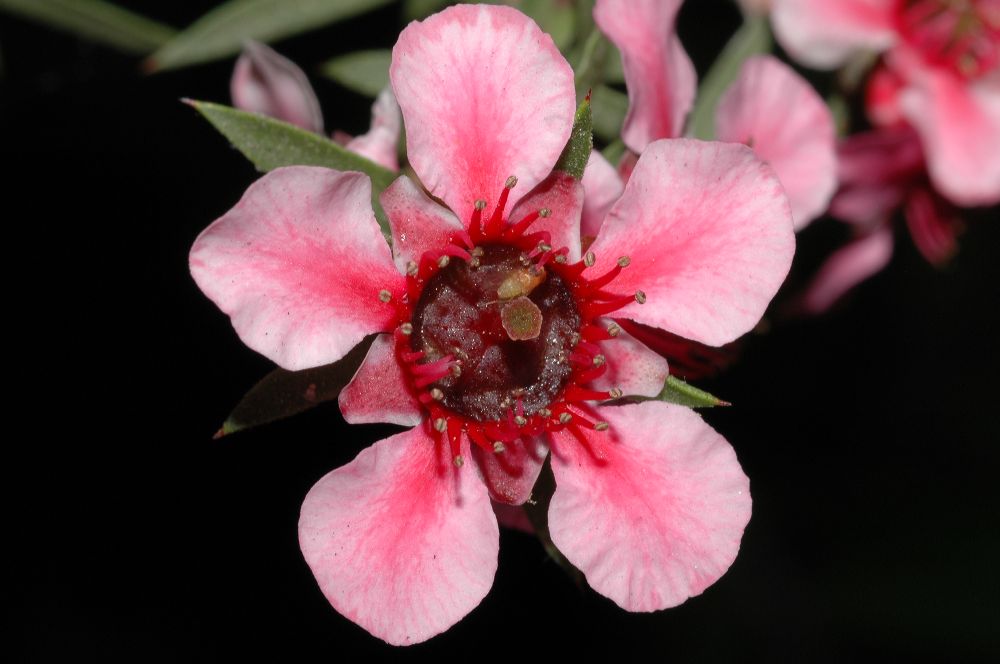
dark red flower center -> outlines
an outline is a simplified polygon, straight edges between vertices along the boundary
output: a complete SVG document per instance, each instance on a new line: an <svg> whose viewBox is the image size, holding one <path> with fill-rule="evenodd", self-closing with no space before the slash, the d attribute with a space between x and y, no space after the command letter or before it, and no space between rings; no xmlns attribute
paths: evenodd
<svg viewBox="0 0 1000 664"><path fill-rule="evenodd" d="M607 360L597 343L619 335L619 326L598 320L633 301L645 302L643 292L623 296L604 290L630 261L622 256L615 267L600 276L583 275L596 261L590 252L583 260L570 264L568 247L553 248L550 232L529 229L538 219L550 216L550 210L540 209L513 223L503 217L507 198L517 179L510 177L491 215L484 219L485 201L477 201L466 232L455 233L441 249L424 253L419 262L408 264L406 296L397 305L396 353L415 395L428 411L429 429L446 438L457 465L461 465L461 436L466 435L473 444L492 452L503 452L506 445L547 430L567 428L579 436L580 427L606 431L608 424L596 420L589 402L621 397L620 389L597 390L586 386L607 372ZM389 291L383 291L383 301L389 303Z"/></svg>
<svg viewBox="0 0 1000 664"><path fill-rule="evenodd" d="M928 64L950 69L963 78L973 79L981 77L996 69L1000 62L1000 3L995 0L905 0L899 15L899 31L905 41L918 52Z"/></svg>

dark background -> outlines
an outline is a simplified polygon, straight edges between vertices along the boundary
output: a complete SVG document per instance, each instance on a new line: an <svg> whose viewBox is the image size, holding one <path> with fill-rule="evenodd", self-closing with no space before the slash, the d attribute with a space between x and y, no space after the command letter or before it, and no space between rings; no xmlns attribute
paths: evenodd
<svg viewBox="0 0 1000 664"><path fill-rule="evenodd" d="M301 500L314 481L393 429L345 426L335 405L217 442L210 438L237 399L272 366L240 343L226 319L198 290L187 273L187 251L198 232L232 206L257 174L180 96L227 102L232 60L149 77L139 74L137 59L7 16L0 16L0 151L5 239L8 425L3 466L9 561L4 597L14 616L8 645L25 661L213 661L259 656L295 662L317 654L327 662L362 656L381 658L575 656L676 661L844 661L902 656L909 660L983 661L1000 658L1000 529L998 523L997 317L1000 225L996 209L971 215L958 258L943 272L927 266L901 233L892 265L823 319L783 324L748 342L741 360L724 375L702 384L736 405L704 416L732 442L752 483L754 513L735 564L717 584L679 608L648 615L628 614L593 592L578 589L529 536L504 531L495 586L479 608L443 635L408 649L390 648L337 614L325 603L298 551L296 525ZM321 78L309 67L341 52L392 44L402 23L397 7L283 42L278 49L306 68L320 96L329 130L366 131L369 101ZM738 19L722 2L689 3L680 17L681 36L702 73ZM805 272L845 236L839 225L827 219L801 235L795 272ZM145 1L131 5L176 26L199 16L200 8ZM527 648L527 636L541 637L538 648Z"/></svg>

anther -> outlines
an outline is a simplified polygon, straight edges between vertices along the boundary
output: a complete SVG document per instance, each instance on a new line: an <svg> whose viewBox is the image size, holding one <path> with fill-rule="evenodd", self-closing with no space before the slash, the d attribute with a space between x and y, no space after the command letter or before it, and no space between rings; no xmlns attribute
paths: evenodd
<svg viewBox="0 0 1000 664"><path fill-rule="evenodd" d="M609 390L609 397L612 399L617 399L622 397L623 393L621 389L616 387Z"/></svg>
<svg viewBox="0 0 1000 664"><path fill-rule="evenodd" d="M604 421L599 421L595 423L594 428L597 431L601 432L605 431L609 429L609 423Z"/></svg>
<svg viewBox="0 0 1000 664"><path fill-rule="evenodd" d="M412 334L413 328L412 323L407 322L400 325L400 332L405 335L409 335Z"/></svg>
<svg viewBox="0 0 1000 664"><path fill-rule="evenodd" d="M475 257L482 257L484 253L484 251L482 247L476 246L478 247L474 247L471 251L471 255Z"/></svg>
<svg viewBox="0 0 1000 664"><path fill-rule="evenodd" d="M392 296L390 291L385 289L381 289L379 293L379 300L384 303L388 303L391 299Z"/></svg>
<svg viewBox="0 0 1000 664"><path fill-rule="evenodd" d="M481 263L480 259L477 257L473 257L469 262L469 266L474 269L479 267Z"/></svg>
<svg viewBox="0 0 1000 664"><path fill-rule="evenodd" d="M434 429L440 432L444 432L447 427L447 422L445 418L436 418L433 423Z"/></svg>
<svg viewBox="0 0 1000 664"><path fill-rule="evenodd" d="M570 336L570 346L576 346L580 342L581 336L578 332L573 332Z"/></svg>
<svg viewBox="0 0 1000 664"><path fill-rule="evenodd" d="M620 267L624 268L630 265L631 260L629 256L622 256L617 259L617 263Z"/></svg>
<svg viewBox="0 0 1000 664"><path fill-rule="evenodd" d="M552 413L550 409L546 408L542 408L538 410L538 414L545 418L547 418L551 417Z"/></svg>
<svg viewBox="0 0 1000 664"><path fill-rule="evenodd" d="M557 254L553 260L557 263L564 264L567 262L567 258L565 254Z"/></svg>
<svg viewBox="0 0 1000 664"><path fill-rule="evenodd" d="M585 255L583 260L585 265L588 267L592 267L596 261L596 257L593 251L588 251Z"/></svg>
<svg viewBox="0 0 1000 664"><path fill-rule="evenodd" d="M406 266L406 274L409 276L414 277L417 275L419 267L417 263L413 261L409 261Z"/></svg>
<svg viewBox="0 0 1000 664"><path fill-rule="evenodd" d="M456 377L460 376L462 372L460 364L456 363L451 364L450 369L451 373Z"/></svg>
<svg viewBox="0 0 1000 664"><path fill-rule="evenodd" d="M599 354L594 356L593 361L594 366L601 366L605 363L606 359L604 355Z"/></svg>
<svg viewBox="0 0 1000 664"><path fill-rule="evenodd" d="M444 397L444 394L442 390L438 388L434 388L429 392L432 398L437 401L442 401Z"/></svg>
<svg viewBox="0 0 1000 664"><path fill-rule="evenodd" d="M447 255L443 255L438 259L437 263L440 268L446 268L450 261L450 257Z"/></svg>
<svg viewBox="0 0 1000 664"><path fill-rule="evenodd" d="M564 412L559 415L559 422L564 425L569 423L573 419L571 414L567 412Z"/></svg>
<svg viewBox="0 0 1000 664"><path fill-rule="evenodd" d="M486 205L486 201L482 199L477 199L474 204L474 208L477 210L481 211L485 209Z"/></svg>
<svg viewBox="0 0 1000 664"><path fill-rule="evenodd" d="M458 468L461 468L464 464L464 458L460 455L458 455L454 457L453 461L454 465Z"/></svg>
<svg viewBox="0 0 1000 664"><path fill-rule="evenodd" d="M611 323L607 329L608 334L613 337L617 337L621 331L621 327L615 323Z"/></svg>
<svg viewBox="0 0 1000 664"><path fill-rule="evenodd" d="M543 208L538 211L539 216L543 218L548 218L551 214L551 210L548 208Z"/></svg>
<svg viewBox="0 0 1000 664"><path fill-rule="evenodd" d="M640 304L644 304L647 298L645 293L640 290L635 291L635 300Z"/></svg>
<svg viewBox="0 0 1000 664"><path fill-rule="evenodd" d="M493 449L495 453L501 453L505 451L505 447L502 442L496 440L493 444Z"/></svg>
<svg viewBox="0 0 1000 664"><path fill-rule="evenodd" d="M514 417L515 424L519 427L524 427L527 423L527 419L520 415L518 415Z"/></svg>
<svg viewBox="0 0 1000 664"><path fill-rule="evenodd" d="M552 250L552 246L544 242L540 242L537 246L537 250L542 253L548 252Z"/></svg>
<svg viewBox="0 0 1000 664"><path fill-rule="evenodd" d="M516 186L518 181L516 176L511 175L507 179L504 184L505 188L510 189Z"/></svg>

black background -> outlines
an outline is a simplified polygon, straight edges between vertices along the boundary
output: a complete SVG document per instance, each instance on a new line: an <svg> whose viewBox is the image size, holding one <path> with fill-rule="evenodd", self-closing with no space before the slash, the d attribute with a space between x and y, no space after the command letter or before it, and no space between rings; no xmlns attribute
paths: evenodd
<svg viewBox="0 0 1000 664"><path fill-rule="evenodd" d="M213 443L211 435L245 390L272 366L241 345L224 316L199 292L187 273L187 251L199 231L232 206L257 174L180 96L227 102L231 60L145 78L133 58L6 16L0 16L0 118L9 396L3 473L10 576L4 601L15 614L8 644L22 660L216 661L257 656L295 661L318 655L328 662L363 656L380 658L568 656L685 661L844 661L901 655L912 660L983 661L1000 657L1000 531L998 527L997 316L999 221L995 209L971 214L959 257L944 271L928 267L901 233L892 265L826 318L782 324L748 342L739 364L705 386L736 404L704 415L733 444L752 483L754 513L734 566L717 584L679 608L648 615L628 614L594 593L576 588L529 536L504 531L495 585L480 607L443 635L405 650L386 646L334 612L322 597L297 549L296 525L300 501L314 481L393 429L345 426L335 406ZM402 24L398 7L280 43L278 49L307 68L320 96L328 127L361 134L367 126L369 101L317 76L309 67L341 52L391 45ZM719 2L689 2L681 15L680 34L702 73L738 20L734 10ZM839 225L827 219L801 234L795 272L800 275L845 237ZM147 1L133 5L177 26L191 21L201 9Z"/></svg>

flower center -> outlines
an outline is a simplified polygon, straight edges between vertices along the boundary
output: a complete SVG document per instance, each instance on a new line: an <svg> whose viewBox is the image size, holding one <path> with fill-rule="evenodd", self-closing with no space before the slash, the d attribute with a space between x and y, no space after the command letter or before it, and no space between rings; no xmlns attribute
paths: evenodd
<svg viewBox="0 0 1000 664"><path fill-rule="evenodd" d="M974 79L982 77L995 69L1000 63L1000 4L993 0L907 0L903 5L899 20L899 30L906 42L916 49L929 64L950 69L963 78Z"/></svg>
<svg viewBox="0 0 1000 664"><path fill-rule="evenodd" d="M565 386L573 369L567 360L580 326L580 317L573 297L562 278L534 265L518 248L508 245L482 246L478 262L453 261L427 282L413 313L411 347L423 352L426 360L433 362L449 355L460 361L461 373L450 372L437 381L442 405L477 422L501 420L510 409L518 408L523 416L532 415L551 404Z"/></svg>
<svg viewBox="0 0 1000 664"><path fill-rule="evenodd" d="M599 319L634 301L646 302L641 290L626 296L604 290L630 262L624 255L611 270L598 276L583 275L596 261L590 251L580 262L568 263L568 247L553 248L549 231L531 231L531 225L552 213L542 208L513 223L503 217L507 198L517 179L510 176L492 214L484 219L485 201L476 201L467 230L454 233L443 248L427 252L407 267L407 291L402 301L394 302L389 290L380 291L379 300L396 307L396 356L409 379L412 391L428 411L428 426L448 441L456 465L462 465L461 440L464 433L473 444L498 454L523 437L566 428L578 436L581 428L608 430L608 424L597 420L590 402L623 396L619 389L595 389L586 385L602 377L609 367L599 344L620 334L620 326Z"/></svg>

